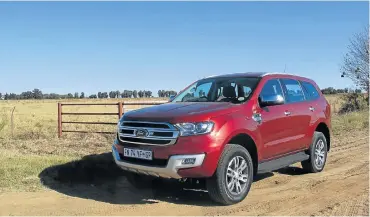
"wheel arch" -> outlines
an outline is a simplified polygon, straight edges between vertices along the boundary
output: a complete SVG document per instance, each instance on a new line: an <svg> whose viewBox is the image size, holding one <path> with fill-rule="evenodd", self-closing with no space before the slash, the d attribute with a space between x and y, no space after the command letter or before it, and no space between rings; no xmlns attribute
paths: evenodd
<svg viewBox="0 0 370 217"><path fill-rule="evenodd" d="M239 133L235 135L227 141L227 144L237 144L242 146L247 149L252 158L253 164L253 170L255 174L256 174L258 167L258 149L256 144L252 137L249 134L245 133Z"/></svg>
<svg viewBox="0 0 370 217"><path fill-rule="evenodd" d="M323 133L325 137L326 138L328 151L330 150L331 144L331 138L330 131L326 123L322 122L320 122L317 126L315 130L315 131Z"/></svg>

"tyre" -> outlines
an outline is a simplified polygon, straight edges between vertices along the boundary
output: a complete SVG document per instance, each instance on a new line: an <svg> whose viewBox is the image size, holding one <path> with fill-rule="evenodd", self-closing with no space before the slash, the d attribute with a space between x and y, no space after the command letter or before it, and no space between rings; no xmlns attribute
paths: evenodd
<svg viewBox="0 0 370 217"><path fill-rule="evenodd" d="M225 205L229 205L233 204L238 203L244 199L247 195L250 189L251 185L253 181L253 162L251 156L247 150L243 147L239 145L232 144L228 144L224 149L221 155L216 172L214 174L212 177L206 180L206 185L210 198L214 201L221 204Z"/></svg>
<svg viewBox="0 0 370 217"><path fill-rule="evenodd" d="M126 176L128 182L134 187L138 189L150 188L152 187L153 177L148 176L146 175L142 175L134 173L128 173Z"/></svg>
<svg viewBox="0 0 370 217"><path fill-rule="evenodd" d="M308 160L300 162L304 170L311 173L315 173L320 172L324 169L327 158L327 143L326 138L323 133L319 132L314 132L313 140L307 153L310 156Z"/></svg>

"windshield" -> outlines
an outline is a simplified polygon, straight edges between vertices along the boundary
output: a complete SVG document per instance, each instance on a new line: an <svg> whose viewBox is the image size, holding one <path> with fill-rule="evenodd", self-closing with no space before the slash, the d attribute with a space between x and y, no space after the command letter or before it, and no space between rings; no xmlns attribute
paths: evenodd
<svg viewBox="0 0 370 217"><path fill-rule="evenodd" d="M238 103L242 103L248 100L251 94L259 82L260 78L250 77L242 77L238 78L234 77L219 77L217 78L209 78L200 80L196 82L182 92L173 99L172 102L228 102L237 104Z"/></svg>

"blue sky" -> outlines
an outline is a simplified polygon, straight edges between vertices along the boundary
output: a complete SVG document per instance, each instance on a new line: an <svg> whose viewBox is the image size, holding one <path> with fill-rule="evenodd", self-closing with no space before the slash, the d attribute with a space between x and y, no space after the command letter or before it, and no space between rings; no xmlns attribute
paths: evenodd
<svg viewBox="0 0 370 217"><path fill-rule="evenodd" d="M349 80L340 78L340 65L350 38L354 33L361 31L369 22L369 2L109 2L0 2L0 92L20 92L38 88L45 92L69 93L84 91L87 94L110 90L141 89L151 90L156 94L158 89L173 89L177 91L183 88L191 82L205 76L246 71L283 71L286 63L286 72L309 77L315 80L321 88L332 86L337 88L354 87Z"/></svg>

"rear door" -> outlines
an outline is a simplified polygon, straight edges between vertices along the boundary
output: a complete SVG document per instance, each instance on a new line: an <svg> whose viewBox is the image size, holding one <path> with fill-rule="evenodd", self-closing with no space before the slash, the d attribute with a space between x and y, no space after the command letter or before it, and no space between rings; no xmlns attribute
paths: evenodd
<svg viewBox="0 0 370 217"><path fill-rule="evenodd" d="M306 109L310 111L311 115L311 119L310 126L314 125L315 124L319 117L320 110L322 110L320 103L319 104L320 95L318 91L315 86L311 83L306 81L300 81L300 82L305 94L307 103L307 107ZM305 142L308 146L311 143L312 139L312 134L308 133L312 131L311 130L307 130L306 134L307 138L306 137Z"/></svg>
<svg viewBox="0 0 370 217"><path fill-rule="evenodd" d="M287 152L294 152L302 149L306 147L307 139L307 130L309 126L311 121L312 113L309 109L310 106L307 100L302 87L299 81L294 79L288 79L284 78L279 80L281 81L286 98L286 102L290 107L290 116L289 123L287 120L286 125L287 127L291 128L289 135L287 138L287 146L285 147Z"/></svg>

